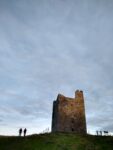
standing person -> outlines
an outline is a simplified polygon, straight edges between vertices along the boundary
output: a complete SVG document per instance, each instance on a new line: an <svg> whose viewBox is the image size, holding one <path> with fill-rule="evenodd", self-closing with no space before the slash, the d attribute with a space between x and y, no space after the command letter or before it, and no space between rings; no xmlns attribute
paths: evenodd
<svg viewBox="0 0 113 150"><path fill-rule="evenodd" d="M100 131L100 135L102 136L102 131Z"/></svg>
<svg viewBox="0 0 113 150"><path fill-rule="evenodd" d="M98 137L98 131L96 131L97 135Z"/></svg>
<svg viewBox="0 0 113 150"><path fill-rule="evenodd" d="M25 127L24 132L24 138L26 135L27 129Z"/></svg>
<svg viewBox="0 0 113 150"><path fill-rule="evenodd" d="M19 136L21 136L22 132L22 128L20 128L19 131Z"/></svg>

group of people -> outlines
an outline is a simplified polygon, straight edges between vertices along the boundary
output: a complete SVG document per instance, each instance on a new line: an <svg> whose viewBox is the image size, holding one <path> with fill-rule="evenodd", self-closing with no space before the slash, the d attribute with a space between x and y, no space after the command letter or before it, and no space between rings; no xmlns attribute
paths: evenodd
<svg viewBox="0 0 113 150"><path fill-rule="evenodd" d="M22 131L24 135L25 138L27 131L26 127L23 131L21 127L19 130L19 136L23 135L22 134Z"/></svg>
<svg viewBox="0 0 113 150"><path fill-rule="evenodd" d="M97 137L99 134L101 137L104 132L104 135L108 135L109 132L107 131L96 131Z"/></svg>

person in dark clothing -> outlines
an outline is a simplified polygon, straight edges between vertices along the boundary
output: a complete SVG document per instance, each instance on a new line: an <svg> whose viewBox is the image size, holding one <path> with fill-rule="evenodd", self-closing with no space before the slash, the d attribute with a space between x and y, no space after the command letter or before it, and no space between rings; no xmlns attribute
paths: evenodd
<svg viewBox="0 0 113 150"><path fill-rule="evenodd" d="M97 137L99 135L98 131L96 131Z"/></svg>
<svg viewBox="0 0 113 150"><path fill-rule="evenodd" d="M21 136L22 132L22 128L20 128L19 131L19 136Z"/></svg>
<svg viewBox="0 0 113 150"><path fill-rule="evenodd" d="M100 135L102 136L102 131L100 131Z"/></svg>
<svg viewBox="0 0 113 150"><path fill-rule="evenodd" d="M25 127L24 132L24 138L26 135L27 129Z"/></svg>

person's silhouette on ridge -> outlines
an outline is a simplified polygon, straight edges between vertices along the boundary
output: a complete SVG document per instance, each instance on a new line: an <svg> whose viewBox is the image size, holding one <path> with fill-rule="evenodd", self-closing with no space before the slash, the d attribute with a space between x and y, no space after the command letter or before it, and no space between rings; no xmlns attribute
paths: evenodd
<svg viewBox="0 0 113 150"><path fill-rule="evenodd" d="M19 136L21 136L22 132L22 128L20 128L19 131Z"/></svg>
<svg viewBox="0 0 113 150"><path fill-rule="evenodd" d="M24 132L24 138L26 135L27 129L25 127Z"/></svg>

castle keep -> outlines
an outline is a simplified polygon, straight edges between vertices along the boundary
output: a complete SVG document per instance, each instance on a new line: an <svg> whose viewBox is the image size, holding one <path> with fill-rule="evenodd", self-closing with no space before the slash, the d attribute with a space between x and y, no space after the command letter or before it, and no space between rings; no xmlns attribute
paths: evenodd
<svg viewBox="0 0 113 150"><path fill-rule="evenodd" d="M85 111L84 100L83 91L81 91L77 90L75 93L75 98L72 98L66 97L58 93L57 100L53 102L53 106L52 123L52 132L71 132L85 134L87 133L86 124Z"/></svg>

